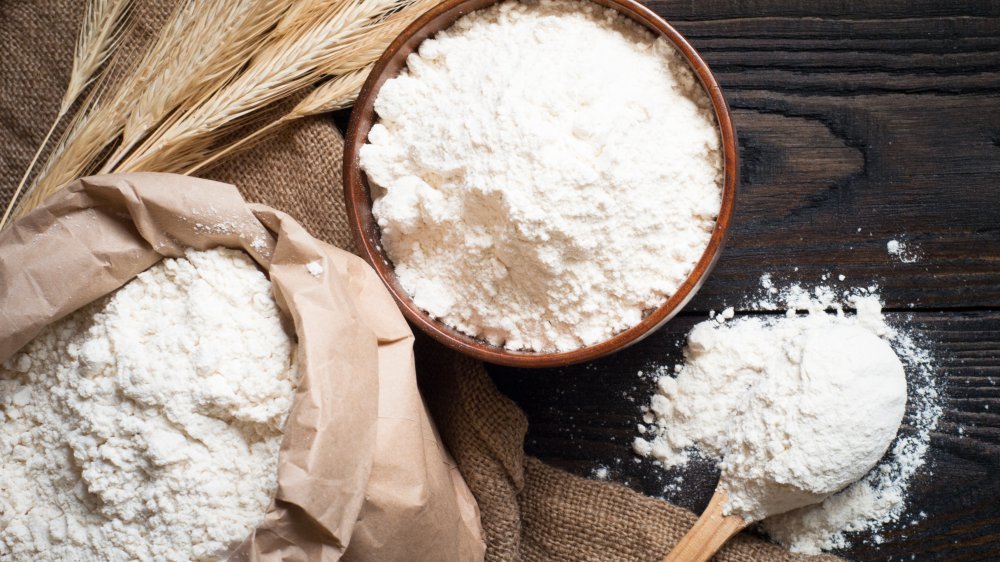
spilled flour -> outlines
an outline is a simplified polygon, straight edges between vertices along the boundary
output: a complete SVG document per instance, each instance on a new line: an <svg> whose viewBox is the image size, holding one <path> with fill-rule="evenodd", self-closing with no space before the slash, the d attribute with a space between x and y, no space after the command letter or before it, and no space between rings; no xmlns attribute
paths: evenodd
<svg viewBox="0 0 1000 562"><path fill-rule="evenodd" d="M886 324L874 287L838 293L826 286L808 292L797 285L781 290L766 276L761 280L765 296L754 307L765 310L788 309L784 317L764 316L736 317L728 310L694 327L689 335L684 365L659 370L658 388L644 417L643 435L633 445L639 454L654 457L667 468L685 465L694 455L716 460L731 498L727 510L750 518L795 509L766 519L761 528L773 538L797 552L814 553L848 546L849 531L877 532L881 526L898 520L904 510L907 485L923 464L931 431L942 411L932 376L932 358L903 331ZM821 499L860 478L858 482L812 506L793 509ZM893 440L902 417L907 427ZM909 402L904 418L903 397ZM819 436L808 440L811 431Z"/></svg>
<svg viewBox="0 0 1000 562"><path fill-rule="evenodd" d="M222 250L188 251L184 258L163 260L113 294L48 327L0 369L0 560L93 562L137 560L208 561L223 559L262 521L277 484L278 453L295 386L294 343L284 330L268 279L242 251Z"/></svg>
<svg viewBox="0 0 1000 562"><path fill-rule="evenodd" d="M908 264L915 263L920 260L921 255L918 247L913 243L908 243L902 240L893 239L886 243L886 248L888 253L903 263Z"/></svg>

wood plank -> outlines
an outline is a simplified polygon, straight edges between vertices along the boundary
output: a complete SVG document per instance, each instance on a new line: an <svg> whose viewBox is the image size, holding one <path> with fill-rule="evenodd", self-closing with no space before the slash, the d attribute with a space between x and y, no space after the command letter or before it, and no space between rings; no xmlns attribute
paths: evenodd
<svg viewBox="0 0 1000 562"><path fill-rule="evenodd" d="M933 0L881 0L877 2L865 2L834 0L815 0L811 2L764 0L701 0L697 1L655 0L647 3L650 7L664 15L680 20L755 19L774 16L816 19L845 19L907 20L917 17L941 18L959 16L1000 16L1000 4L987 0L956 0L948 2Z"/></svg>
<svg viewBox="0 0 1000 562"><path fill-rule="evenodd" d="M926 341L938 360L937 380L942 381L947 407L937 430L933 433L928 465L912 484L904 525L891 526L882 533L883 544L871 544L871 537L858 536L862 543L842 554L856 560L914 559L919 560L987 560L1000 558L1000 450L1000 344L995 337L1000 331L1000 312L925 313L890 313L890 323L910 326L915 336ZM592 476L598 467L607 467L611 479L647 494L660 497L673 476L632 454L630 445L641 417L639 409L655 387L652 379L636 374L662 364L671 365L681 360L680 347L690 327L705 317L687 316L677 319L646 340L614 356L588 364L552 370L520 370L489 366L489 371L499 387L525 410L530 421L526 452L577 474ZM684 473L684 493L672 496L673 501L698 512L705 507L716 483L717 472L705 463L695 463Z"/></svg>
<svg viewBox="0 0 1000 562"><path fill-rule="evenodd" d="M740 304L741 296L752 293L762 272L781 278L815 283L824 273L846 274L849 284L878 283L891 309L1000 307L1000 181L1000 56L1000 2L961 2L799 3L766 1L740 2L720 1L654 2L649 5L685 34L717 74L733 111L741 149L741 183L731 235L719 265L689 309L699 311ZM887 252L886 243L895 238L919 249L919 260L906 264Z"/></svg>

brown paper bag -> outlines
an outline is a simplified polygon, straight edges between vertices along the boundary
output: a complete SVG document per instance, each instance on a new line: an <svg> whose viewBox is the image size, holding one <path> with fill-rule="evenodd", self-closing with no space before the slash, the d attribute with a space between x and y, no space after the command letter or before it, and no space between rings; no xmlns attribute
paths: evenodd
<svg viewBox="0 0 1000 562"><path fill-rule="evenodd" d="M201 249L223 246L245 250L270 275L277 304L293 326L298 340L299 383L280 451L277 493L262 522L229 559L235 560L331 561L336 560L483 560L484 551L478 507L431 422L416 385L410 329L376 275L363 260L313 238L290 216L262 205L248 205L232 185L174 175L145 173L84 178L73 183L0 235L0 362L5 361L48 325L116 289L165 257L182 257L185 246ZM304 265L318 259L324 272L314 277Z"/></svg>

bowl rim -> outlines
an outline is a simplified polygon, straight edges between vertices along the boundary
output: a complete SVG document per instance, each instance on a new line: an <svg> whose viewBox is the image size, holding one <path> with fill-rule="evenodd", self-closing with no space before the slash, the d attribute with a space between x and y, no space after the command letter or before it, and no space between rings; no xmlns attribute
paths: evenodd
<svg viewBox="0 0 1000 562"><path fill-rule="evenodd" d="M351 113L343 151L343 185L349 223L362 257L374 268L408 320L437 341L461 353L488 362L507 366L538 368L563 366L593 360L626 348L651 334L677 314L695 295L718 260L727 235L734 206L739 170L736 136L729 107L718 83L708 66L687 40L660 16L634 0L580 0L610 8L671 41L680 51L709 95L722 141L724 176L721 207L708 244L690 273L670 297L635 325L597 344L562 352L540 352L508 350L464 334L435 319L418 307L398 282L391 263L382 250L378 227L371 213L372 200L369 187L358 161L359 151L376 119L373 105L379 89L386 80L395 76L405 65L405 59L423 40L448 27L462 16L505 0L445 0L416 19L395 38L375 63L361 90Z"/></svg>

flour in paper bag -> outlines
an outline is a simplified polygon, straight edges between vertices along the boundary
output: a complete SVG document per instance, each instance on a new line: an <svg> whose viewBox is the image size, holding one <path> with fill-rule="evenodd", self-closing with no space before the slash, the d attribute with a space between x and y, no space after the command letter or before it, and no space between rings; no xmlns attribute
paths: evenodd
<svg viewBox="0 0 1000 562"><path fill-rule="evenodd" d="M48 327L0 370L0 559L41 561L222 560L261 522L276 488L278 449L295 388L294 343L283 328L269 281L243 252L221 249L187 252L184 258L163 260L115 293Z"/></svg>

